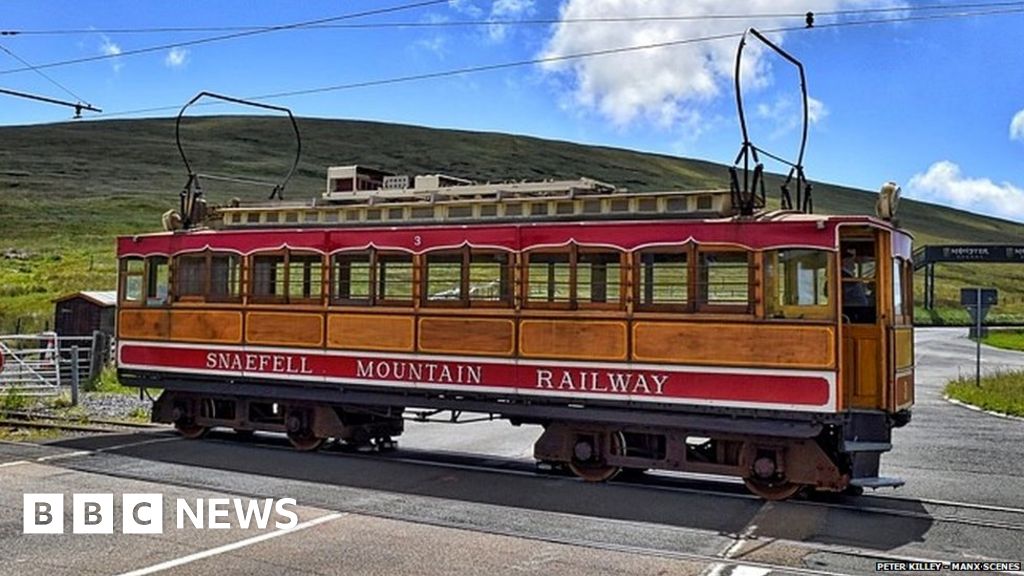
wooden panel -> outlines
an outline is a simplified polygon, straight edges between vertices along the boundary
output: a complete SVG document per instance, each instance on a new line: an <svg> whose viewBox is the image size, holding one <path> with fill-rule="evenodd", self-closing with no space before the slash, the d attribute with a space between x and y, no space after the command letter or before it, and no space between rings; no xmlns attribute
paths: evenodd
<svg viewBox="0 0 1024 576"><path fill-rule="evenodd" d="M169 336L169 310L124 309L119 312L117 331L120 339L166 340Z"/></svg>
<svg viewBox="0 0 1024 576"><path fill-rule="evenodd" d="M337 348L371 350L402 351L411 352L414 348L414 319L410 316L364 314L330 314L328 318L327 343L328 347Z"/></svg>
<svg viewBox="0 0 1024 576"><path fill-rule="evenodd" d="M510 319L476 318L454 318L426 317L419 320L419 350L426 352L453 353L459 354L509 356L514 353L514 321Z"/></svg>
<svg viewBox="0 0 1024 576"><path fill-rule="evenodd" d="M875 406L878 394L878 385L881 380L879 370L880 359L878 341L872 340L857 340L856 345L856 352L855 356L858 366L858 378L854 389L855 403L859 400L868 401L870 406Z"/></svg>
<svg viewBox="0 0 1024 576"><path fill-rule="evenodd" d="M634 358L639 361L666 362L686 364L721 365L739 365L755 367L785 367L830 369L835 367L834 332L831 326L802 326L762 324L721 324L650 322L642 321L634 323Z"/></svg>
<svg viewBox="0 0 1024 576"><path fill-rule="evenodd" d="M895 409L898 410L912 405L914 401L914 375L912 371L911 372L898 376L896 380L896 393L895 391L896 402Z"/></svg>
<svg viewBox="0 0 1024 576"><path fill-rule="evenodd" d="M895 361L895 367L897 371L912 366L914 362L913 351L913 330L910 328L895 328L894 333Z"/></svg>
<svg viewBox="0 0 1024 576"><path fill-rule="evenodd" d="M625 360L627 356L627 326L625 322L612 321L534 320L523 320L520 325L520 355L524 357L536 357L597 360Z"/></svg>
<svg viewBox="0 0 1024 576"><path fill-rule="evenodd" d="M282 345L321 346L323 338L323 316L318 314L300 313L252 312L247 314L246 329L246 342L250 344Z"/></svg>
<svg viewBox="0 0 1024 576"><path fill-rule="evenodd" d="M242 313L238 311L208 311L200 310L190 311L176 310L171 313L170 340L224 343L241 343L242 337Z"/></svg>

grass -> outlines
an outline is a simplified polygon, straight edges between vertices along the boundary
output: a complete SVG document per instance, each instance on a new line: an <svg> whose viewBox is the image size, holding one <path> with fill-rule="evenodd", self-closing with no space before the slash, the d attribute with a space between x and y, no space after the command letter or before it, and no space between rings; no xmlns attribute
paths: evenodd
<svg viewBox="0 0 1024 576"><path fill-rule="evenodd" d="M990 330L988 335L982 341L983 343L994 347L1011 350L1024 351L1024 330Z"/></svg>
<svg viewBox="0 0 1024 576"><path fill-rule="evenodd" d="M138 388L122 386L117 377L116 367L107 365L86 390L94 392L113 393L133 395L138 395Z"/></svg>
<svg viewBox="0 0 1024 576"><path fill-rule="evenodd" d="M983 377L980 386L976 386L974 378L962 377L947 384L945 391L947 395L953 398L984 409L1011 415L1024 416L1024 370L1015 372L1005 372Z"/></svg>
<svg viewBox="0 0 1024 576"><path fill-rule="evenodd" d="M0 231L0 333L39 331L53 325L53 298L79 290L109 290L115 288L115 236L160 230L160 213L177 205L179 191L187 176L175 149L173 119L152 119L68 123L0 128ZM290 200L307 200L321 194L328 166L358 163L402 174L445 173L483 181L591 177L633 190L698 189L727 187L727 167L709 162L511 135L469 132L367 122L299 118L303 139L303 158L284 195ZM287 122L275 117L209 116L186 120L182 132L198 171L276 180L287 171L291 150ZM937 266L937 315L917 314L921 321L953 323L957 317L959 287L973 285L999 287L1001 305L992 311L995 319L1024 321L1024 267L962 264ZM915 234L918 245L940 242L1005 243L1024 236L1023 225L905 199L900 210L901 224ZM815 207L820 213L873 214L874 193L815 182ZM267 189L209 182L204 190L211 204L225 203L234 196L246 201L266 199ZM779 177L769 175L766 186L777 196ZM915 284L919 302L924 279L919 275Z"/></svg>

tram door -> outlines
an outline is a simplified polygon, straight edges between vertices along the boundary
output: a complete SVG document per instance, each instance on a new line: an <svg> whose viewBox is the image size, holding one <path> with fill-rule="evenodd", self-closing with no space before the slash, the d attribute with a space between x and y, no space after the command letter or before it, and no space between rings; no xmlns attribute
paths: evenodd
<svg viewBox="0 0 1024 576"><path fill-rule="evenodd" d="M850 231L841 237L840 248L840 302L842 313L842 375L848 406L852 408L877 408L884 404L883 390L885 353L883 315L879 304L884 301L880 296L881 281L884 271L880 263L885 262L878 255L878 238L875 231Z"/></svg>

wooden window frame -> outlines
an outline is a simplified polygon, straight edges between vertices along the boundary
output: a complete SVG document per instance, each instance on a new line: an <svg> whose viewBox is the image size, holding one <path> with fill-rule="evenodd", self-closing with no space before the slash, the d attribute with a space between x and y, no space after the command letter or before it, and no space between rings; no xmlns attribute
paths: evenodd
<svg viewBox="0 0 1024 576"><path fill-rule="evenodd" d="M144 306L147 298L147 287L146 258L137 256L129 256L120 259L119 268L119 289L118 300L119 304L131 307L140 307ZM129 277L138 277L140 290L138 299L132 300L126 298L127 292L127 283ZM128 270L128 265L130 261L137 261L142 264L140 272L130 273Z"/></svg>
<svg viewBox="0 0 1024 576"><path fill-rule="evenodd" d="M740 248L708 246L704 247L698 246L695 252L693 269L695 273L692 281L696 312L721 313L751 314L754 308L756 296L755 285L756 274L754 252ZM708 301L707 283L701 283L702 271L702 257L709 253L720 254L745 254L747 258L747 297L745 303L717 303Z"/></svg>
<svg viewBox="0 0 1024 576"><path fill-rule="evenodd" d="M420 283L420 305L424 307L437 308L468 307L468 284L467 265L468 251L464 248L455 250L438 250L420 254L422 271ZM459 262L459 299L430 300L428 289L430 281L430 257L447 257Z"/></svg>
<svg viewBox="0 0 1024 576"><path fill-rule="evenodd" d="M372 256L371 275L373 279L372 292L372 305L395 307L413 307L416 301L416 277L418 264L415 255L401 251L383 251L372 248ZM409 283L409 297L405 299L399 299L387 298L381 289L381 283L384 279L380 273L380 264L382 259L386 262L391 259L397 257L408 260L411 276Z"/></svg>
<svg viewBox="0 0 1024 576"><path fill-rule="evenodd" d="M834 251L826 249L816 248L793 247L769 250L763 252L764 263L763 268L764 273L763 292L764 313L766 318L770 320L796 321L801 320L835 321L838 307L838 297L834 290L836 276ZM809 305L785 304L778 305L774 304L779 288L779 282L785 282L778 270L779 264L778 252L789 251L814 252L819 253L825 257L825 263L826 303ZM772 268L773 276L769 279L768 272ZM782 312L781 316L773 315L773 312Z"/></svg>
<svg viewBox="0 0 1024 576"><path fill-rule="evenodd" d="M329 296L331 305L352 306L373 306L376 302L376 250L370 249L368 250L348 251L331 254L329 260L330 264L329 277L330 281ZM368 293L366 298L339 297L336 288L338 288L340 279L337 275L339 270L338 261L348 261L349 264L362 261L360 257L364 257L368 267ZM350 296L352 283L351 276L349 280Z"/></svg>
<svg viewBox="0 0 1024 576"><path fill-rule="evenodd" d="M627 288L626 283L626 253L620 250L597 247L586 247L574 246L572 262L572 282L571 299L574 309L588 310L625 310L625 305ZM602 254L617 255L619 268L618 291L619 296L617 302L594 302L590 300L583 301L579 297L579 266L582 255ZM612 285L606 279L605 284L606 288Z"/></svg>
<svg viewBox="0 0 1024 576"><path fill-rule="evenodd" d="M177 302L204 302L209 291L209 282L210 250L205 250L201 252L194 252L175 255L171 261L171 273L174 297L172 301ZM182 291L182 276L181 272L183 268L182 263L183 260L202 260L203 264L200 273L198 294L184 294Z"/></svg>
<svg viewBox="0 0 1024 576"><path fill-rule="evenodd" d="M522 252L522 307L530 309L569 310L574 308L575 298L576 270L575 263L575 251L571 246L549 249L542 248ZM530 267L532 258L536 255L568 255L568 262L569 278L568 282L569 294L567 300L563 301L534 300L530 298ZM553 278L547 281L549 295L553 286Z"/></svg>
<svg viewBox="0 0 1024 576"><path fill-rule="evenodd" d="M173 281L171 261L169 257L160 255L146 257L145 269L144 292L143 305L146 307L160 307L167 306L171 303L173 296ZM153 288L159 284L154 271L155 266L153 262L159 260L167 267L167 292L162 300L156 300L157 296L150 296L152 287Z"/></svg>
<svg viewBox="0 0 1024 576"><path fill-rule="evenodd" d="M287 250L285 266L285 293L287 304L323 305L325 293L325 282L328 276L325 271L324 255L316 252L312 252L297 250ZM293 257L297 257L302 258L302 262L315 258L319 260L319 291L315 294L311 291L310 297L295 297L291 296L292 281L291 274L291 269L293 262ZM310 283L315 283L311 276Z"/></svg>
<svg viewBox="0 0 1024 576"><path fill-rule="evenodd" d="M633 252L634 266L634 306L637 311L646 312L694 312L697 298L694 292L695 283L696 251L694 246L688 245L679 247L654 247ZM645 303L643 299L641 278L644 273L643 257L648 254L655 255L681 255L686 257L685 265L687 272L685 287L686 299L685 303L665 303L659 302Z"/></svg>
<svg viewBox="0 0 1024 576"><path fill-rule="evenodd" d="M220 251L214 251L210 250L207 262L207 279L205 295L206 302L219 303L238 303L242 302L245 291L244 281L245 277L245 259L240 255L234 252ZM229 293L224 295L216 295L212 293L213 281L213 260L218 257L236 258L238 271L237 282L237 294L233 295L230 294L230 271L229 274Z"/></svg>
<svg viewBox="0 0 1024 576"><path fill-rule="evenodd" d="M324 294L325 282L328 276L324 270L324 255L316 252L285 249L253 253L247 257L247 265L245 271L248 275L247 295L250 303L259 304L277 304L322 305L324 301ZM304 257L308 256L320 258L320 289L316 297L304 298L294 298L290 295L291 289L291 267L293 256ZM256 294L256 259L262 257L274 257L283 255L283 294L276 295Z"/></svg>
<svg viewBox="0 0 1024 576"><path fill-rule="evenodd" d="M476 250L465 247L466 257L463 268L464 297L469 307L488 308L511 308L513 304L515 258L513 252L491 249L482 249ZM505 261L500 265L499 290L500 297L496 300L476 299L472 298L470 291L471 286L470 277L472 271L473 257L478 256L486 257L495 255L503 256Z"/></svg>

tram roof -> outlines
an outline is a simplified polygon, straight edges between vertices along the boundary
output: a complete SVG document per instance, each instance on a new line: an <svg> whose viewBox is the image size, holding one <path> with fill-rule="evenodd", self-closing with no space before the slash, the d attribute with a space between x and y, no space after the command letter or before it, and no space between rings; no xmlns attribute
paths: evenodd
<svg viewBox="0 0 1024 576"><path fill-rule="evenodd" d="M862 215L822 215L777 211L746 217L736 216L720 218L694 219L541 221L521 221L509 223L433 223L390 225L378 222L372 225L341 223L314 226L286 225L271 227L220 230L204 228L118 237L118 256L172 255L209 250L228 251L242 255L278 249L291 249L327 254L372 248L413 253L469 247L506 251L517 251L563 247L570 244L628 251L647 248L679 246L691 243L758 250L786 248L838 249L838 228L857 225L896 231L901 243L907 245L893 253L909 252L910 234L881 219Z"/></svg>

